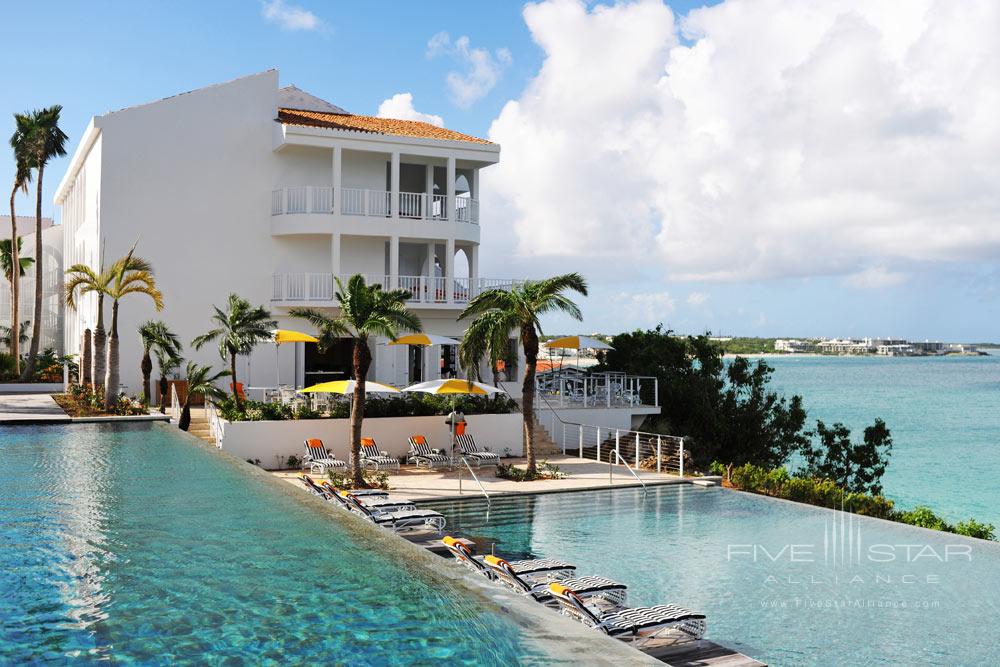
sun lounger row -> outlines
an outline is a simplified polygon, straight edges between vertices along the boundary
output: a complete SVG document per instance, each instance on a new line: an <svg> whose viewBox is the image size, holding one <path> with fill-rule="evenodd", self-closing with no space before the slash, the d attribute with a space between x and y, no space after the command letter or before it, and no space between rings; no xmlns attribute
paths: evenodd
<svg viewBox="0 0 1000 667"><path fill-rule="evenodd" d="M671 604L648 607L627 607L627 589L625 585L600 576L577 576L575 566L554 559L506 560L492 555L476 556L463 542L447 535L442 541L456 561L521 595L530 598L611 636L633 644L638 648L670 631L679 631L699 640L706 631L706 615Z"/></svg>
<svg viewBox="0 0 1000 667"><path fill-rule="evenodd" d="M433 510L419 509L409 500L400 498L392 499L387 492L376 490L344 490L335 488L330 482L325 481L318 484L304 473L301 477L304 486L316 495L336 504L343 509L359 514L373 523L398 533L419 530L432 530L439 533L444 529L446 521L443 515Z"/></svg>
<svg viewBox="0 0 1000 667"><path fill-rule="evenodd" d="M321 440L313 438L304 441L305 451L304 464L312 474L322 474L329 470L347 470L349 466L348 462L338 459L329 452ZM431 448L426 438L421 435L414 435L409 437L409 450L407 462L430 469L437 467L450 467L453 461L443 450ZM400 465L398 460L379 448L374 438L364 437L361 441L360 461L363 469L399 471ZM465 459L477 467L484 465L498 465L499 455L491 451L479 449L471 433L456 436L456 443Z"/></svg>

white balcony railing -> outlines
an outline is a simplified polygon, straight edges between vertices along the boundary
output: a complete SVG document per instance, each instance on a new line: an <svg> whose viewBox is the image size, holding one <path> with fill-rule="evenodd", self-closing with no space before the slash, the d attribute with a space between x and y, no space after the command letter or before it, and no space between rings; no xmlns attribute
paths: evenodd
<svg viewBox="0 0 1000 667"><path fill-rule="evenodd" d="M333 211L333 187L303 186L297 187L280 188L272 190L271 205L271 215L313 213L323 213L328 214Z"/></svg>
<svg viewBox="0 0 1000 667"><path fill-rule="evenodd" d="M474 279L466 278L453 278L449 296L448 279L444 277L406 276L397 276L398 287L411 293L410 303L433 304L465 304L473 297L487 289L508 289L523 282L518 280L487 278ZM272 302L332 302L335 294L334 277L328 273L278 273L272 275ZM392 283L391 275L365 275L368 284L381 284L384 289L389 289ZM340 278L345 281L350 277L346 275Z"/></svg>
<svg viewBox="0 0 1000 667"><path fill-rule="evenodd" d="M272 216L287 214L329 214L336 211L332 187L299 186L272 189L271 212ZM387 218L393 216L392 193L388 191L353 188L342 188L340 207L341 214ZM434 195L429 196L425 193L400 192L398 205L399 217L407 219L444 221L448 219L447 195ZM479 205L478 200L458 195L455 199L455 217L458 222L479 224Z"/></svg>

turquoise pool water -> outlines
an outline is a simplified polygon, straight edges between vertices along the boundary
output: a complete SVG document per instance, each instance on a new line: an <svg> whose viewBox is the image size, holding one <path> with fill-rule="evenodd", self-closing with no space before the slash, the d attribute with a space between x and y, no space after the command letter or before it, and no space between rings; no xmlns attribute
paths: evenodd
<svg viewBox="0 0 1000 667"><path fill-rule="evenodd" d="M289 486L289 493L267 480L249 480L242 465L196 445L164 426L117 427L76 425L64 427L9 427L0 429L0 665L108 661L118 664L301 664L398 665L423 663L504 665L543 661L510 618L424 566L399 561L385 545L364 542L365 531L342 525Z"/></svg>
<svg viewBox="0 0 1000 667"><path fill-rule="evenodd" d="M766 359L774 367L773 386L785 395L801 394L813 426L816 419L845 422L859 439L864 428L880 416L891 429L895 445L884 481L885 493L904 507L927 505L952 522L972 518L1000 525L1000 356L978 357L906 358L852 357L782 357Z"/></svg>
<svg viewBox="0 0 1000 667"><path fill-rule="evenodd" d="M830 511L718 488L708 489L679 485L636 490L628 489L497 498L488 509L482 501L438 502L427 504L448 515L450 525L485 546L496 541L496 553L511 557L557 557L576 564L583 573L602 574L628 584L630 604L673 602L708 613L708 638L775 665L1000 665L1000 546L871 519L852 518Z"/></svg>

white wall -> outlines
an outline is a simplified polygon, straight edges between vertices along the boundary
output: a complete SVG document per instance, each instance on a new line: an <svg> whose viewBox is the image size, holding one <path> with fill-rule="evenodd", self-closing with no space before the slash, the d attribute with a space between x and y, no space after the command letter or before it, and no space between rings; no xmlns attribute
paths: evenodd
<svg viewBox="0 0 1000 667"><path fill-rule="evenodd" d="M360 273L366 275L384 275L388 273L386 263L386 238L376 237L344 236L341 242L341 275L350 275Z"/></svg>
<svg viewBox="0 0 1000 667"><path fill-rule="evenodd" d="M276 468L275 455L281 456L283 460L292 454L301 457L304 452L303 441L309 438L321 438L330 452L345 462L350 456L348 419L321 419L259 422L227 422L221 448L243 459L260 459L262 467ZM375 438L381 450L387 451L393 456L404 456L408 450L408 436L417 434L424 435L433 448L448 449L450 445L450 433L443 416L425 417L379 418L366 419L363 424L363 436ZM478 445L503 455L508 447L512 456L520 456L522 451L521 413L500 415L467 415L468 432L474 435Z"/></svg>
<svg viewBox="0 0 1000 667"><path fill-rule="evenodd" d="M342 188L357 188L383 191L387 190L386 166L391 156L387 153L366 152L350 150L344 150L342 156Z"/></svg>

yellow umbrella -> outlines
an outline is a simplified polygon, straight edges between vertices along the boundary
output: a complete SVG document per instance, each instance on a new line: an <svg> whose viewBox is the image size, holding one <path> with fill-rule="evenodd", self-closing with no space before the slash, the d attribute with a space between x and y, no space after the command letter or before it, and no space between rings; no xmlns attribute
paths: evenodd
<svg viewBox="0 0 1000 667"><path fill-rule="evenodd" d="M300 393L333 393L346 395L354 392L356 384L354 380L340 380L321 383L299 390ZM365 381L366 393L372 392L387 393L400 393L400 390L394 387L371 381Z"/></svg>
<svg viewBox="0 0 1000 667"><path fill-rule="evenodd" d="M388 345L414 345L421 346L444 345L459 345L460 341L450 338L436 335L419 333L420 334L412 334L400 337L389 342Z"/></svg>
<svg viewBox="0 0 1000 667"><path fill-rule="evenodd" d="M421 392L433 394L457 394L490 395L502 392L502 389L489 385L462 379L439 379L411 385L403 390L407 392Z"/></svg>
<svg viewBox="0 0 1000 667"><path fill-rule="evenodd" d="M279 329L271 330L276 347L276 375L277 383L280 387L280 364L278 352L280 345L284 343L291 343L304 342L319 343L318 339L308 334L292 330Z"/></svg>
<svg viewBox="0 0 1000 667"><path fill-rule="evenodd" d="M598 339L585 336L574 335L558 338L544 343L545 348L590 349L598 349L609 350L614 348Z"/></svg>

